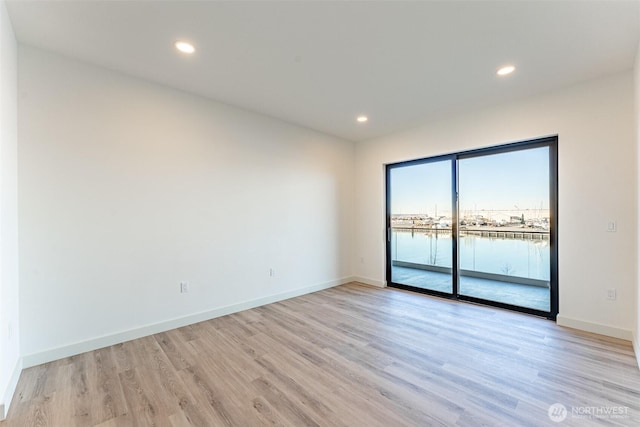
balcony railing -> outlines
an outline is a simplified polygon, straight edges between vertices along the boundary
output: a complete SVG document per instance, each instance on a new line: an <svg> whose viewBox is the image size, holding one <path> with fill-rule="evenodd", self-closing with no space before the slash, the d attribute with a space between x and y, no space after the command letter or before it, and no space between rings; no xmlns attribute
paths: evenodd
<svg viewBox="0 0 640 427"><path fill-rule="evenodd" d="M474 270L461 269L459 272L460 276L477 278L507 283L541 287L545 288L549 288L551 282L543 280L522 277L510 275L483 272ZM409 268L428 271L445 274L452 274L452 269L449 267L437 266L425 264L408 262L396 260L392 260L392 266L399 267Z"/></svg>

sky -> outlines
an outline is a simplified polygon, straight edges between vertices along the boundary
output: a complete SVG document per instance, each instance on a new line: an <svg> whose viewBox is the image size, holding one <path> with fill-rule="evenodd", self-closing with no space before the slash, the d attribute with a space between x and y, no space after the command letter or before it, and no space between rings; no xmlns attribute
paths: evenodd
<svg viewBox="0 0 640 427"><path fill-rule="evenodd" d="M461 215L487 210L504 210L549 209L549 149L545 147L482 156L459 160L458 166L460 211ZM449 160L391 169L391 201L393 214L426 214L433 216L440 215L451 216L451 164Z"/></svg>

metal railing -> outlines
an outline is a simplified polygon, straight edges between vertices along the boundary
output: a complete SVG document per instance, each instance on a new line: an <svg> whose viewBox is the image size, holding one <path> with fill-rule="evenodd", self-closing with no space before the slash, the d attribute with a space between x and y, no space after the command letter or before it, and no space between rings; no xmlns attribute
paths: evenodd
<svg viewBox="0 0 640 427"><path fill-rule="evenodd" d="M503 274L490 273L472 270L459 269L459 275L465 277L470 277L508 283L549 288L550 282L545 280L535 279ZM452 274L452 269L448 267L437 266L425 264L408 262L396 260L392 260L392 266L402 267L428 271L445 274Z"/></svg>

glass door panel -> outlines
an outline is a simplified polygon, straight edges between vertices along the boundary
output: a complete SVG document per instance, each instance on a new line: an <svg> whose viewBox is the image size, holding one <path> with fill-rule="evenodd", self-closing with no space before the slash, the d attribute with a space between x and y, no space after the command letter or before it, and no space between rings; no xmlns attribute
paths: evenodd
<svg viewBox="0 0 640 427"><path fill-rule="evenodd" d="M452 170L453 160L432 161L389 169L388 184L390 207L390 228L388 232L391 282L395 284L449 294L453 293L452 278L452 221L454 217L452 207Z"/></svg>
<svg viewBox="0 0 640 427"><path fill-rule="evenodd" d="M550 226L551 222L550 199L550 151L548 146L528 149L462 157L458 161L458 197L459 231L458 235L459 283L459 295L547 312L550 312Z"/></svg>

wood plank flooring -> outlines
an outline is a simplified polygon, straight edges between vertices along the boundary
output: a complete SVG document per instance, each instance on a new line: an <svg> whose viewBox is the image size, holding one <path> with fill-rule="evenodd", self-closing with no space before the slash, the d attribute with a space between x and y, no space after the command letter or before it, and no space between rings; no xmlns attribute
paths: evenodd
<svg viewBox="0 0 640 427"><path fill-rule="evenodd" d="M444 300L398 290L372 288L353 283L26 369L22 374L9 415L0 427L49 426L173 426L451 426L640 425L640 374L629 342L558 327L553 322L512 312ZM560 402L567 410L565 420L557 424L548 417L549 406Z"/></svg>

